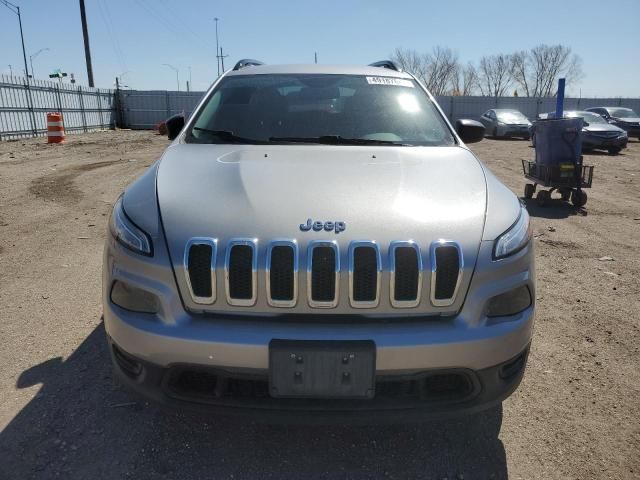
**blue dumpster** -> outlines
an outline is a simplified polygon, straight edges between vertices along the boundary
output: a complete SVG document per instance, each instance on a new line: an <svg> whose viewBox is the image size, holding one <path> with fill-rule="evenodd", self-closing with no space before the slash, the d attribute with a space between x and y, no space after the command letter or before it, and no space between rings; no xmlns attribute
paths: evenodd
<svg viewBox="0 0 640 480"><path fill-rule="evenodd" d="M533 184L526 184L524 196L528 199L532 198L537 186L550 187L550 190L540 190L536 196L539 206L546 206L551 199L551 194L555 189L560 193L563 200L570 200L577 207L581 207L587 202L587 194L581 190L591 186L593 171L593 166L582 166L582 136L583 118L558 118L540 120L534 124L535 144L535 162L522 160L524 174L527 179L531 180Z"/></svg>

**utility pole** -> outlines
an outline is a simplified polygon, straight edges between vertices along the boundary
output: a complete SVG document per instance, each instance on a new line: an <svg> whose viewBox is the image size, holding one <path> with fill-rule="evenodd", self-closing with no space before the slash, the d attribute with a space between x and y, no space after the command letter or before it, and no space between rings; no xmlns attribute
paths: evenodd
<svg viewBox="0 0 640 480"><path fill-rule="evenodd" d="M79 0L80 6L80 10L82 26L84 42L86 64L87 70L88 81L89 87L94 87L94 82L92 65L88 32L84 0Z"/></svg>
<svg viewBox="0 0 640 480"><path fill-rule="evenodd" d="M8 64L10 72L10 76L13 77L13 73L12 66L11 64Z"/></svg>
<svg viewBox="0 0 640 480"><path fill-rule="evenodd" d="M216 44L216 48L217 68L217 72L218 78L220 75L220 59L219 55L220 49L219 49L218 28L218 23L219 19L220 18L216 17L214 18L215 24Z"/></svg>
<svg viewBox="0 0 640 480"><path fill-rule="evenodd" d="M316 65L318 62L317 52L314 52L314 59Z"/></svg>

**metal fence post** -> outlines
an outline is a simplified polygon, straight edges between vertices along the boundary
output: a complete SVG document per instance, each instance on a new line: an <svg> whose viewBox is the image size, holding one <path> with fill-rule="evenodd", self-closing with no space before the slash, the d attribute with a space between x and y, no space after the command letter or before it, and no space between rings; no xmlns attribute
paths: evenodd
<svg viewBox="0 0 640 480"><path fill-rule="evenodd" d="M166 117L168 118L170 115L170 100L169 93L167 90L165 93L166 111Z"/></svg>
<svg viewBox="0 0 640 480"><path fill-rule="evenodd" d="M55 85L56 101L57 105L57 109L58 111L61 115L62 120L63 128L65 127L65 116L63 112L61 96L60 90L60 86L59 85Z"/></svg>
<svg viewBox="0 0 640 480"><path fill-rule="evenodd" d="M29 81L27 75L23 83L25 88L27 100L27 107L29 114L32 131L33 137L37 136L37 132L33 102L31 90Z"/></svg>
<svg viewBox="0 0 640 480"><path fill-rule="evenodd" d="M102 105L102 103L101 92L99 88L95 93L96 94L98 109L100 119L100 123L101 129L104 129L104 123Z"/></svg>
<svg viewBox="0 0 640 480"><path fill-rule="evenodd" d="M86 134L87 130L87 125L85 111L83 95L82 91L81 86L78 86L78 93L80 105L82 121L83 125L83 130Z"/></svg>

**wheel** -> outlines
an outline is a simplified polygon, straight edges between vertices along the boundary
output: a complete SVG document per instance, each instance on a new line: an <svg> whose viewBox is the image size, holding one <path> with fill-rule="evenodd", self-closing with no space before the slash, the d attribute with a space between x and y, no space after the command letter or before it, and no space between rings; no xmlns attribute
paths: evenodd
<svg viewBox="0 0 640 480"><path fill-rule="evenodd" d="M536 141L535 139L536 137L534 132L531 136L531 143L534 148L536 145Z"/></svg>
<svg viewBox="0 0 640 480"><path fill-rule="evenodd" d="M583 190L577 191L579 190L574 190L571 194L571 201L573 205L577 208L579 208L583 206L587 203L587 194Z"/></svg>
<svg viewBox="0 0 640 480"><path fill-rule="evenodd" d="M540 207L544 207L547 206L551 198L549 191L544 190L540 190L537 194L536 198L537 202Z"/></svg>
<svg viewBox="0 0 640 480"><path fill-rule="evenodd" d="M610 147L612 148L608 148L608 153L611 155L617 155L622 150L618 147Z"/></svg>
<svg viewBox="0 0 640 480"><path fill-rule="evenodd" d="M569 201L571 197L571 190L561 191L561 197L563 201Z"/></svg>
<svg viewBox="0 0 640 480"><path fill-rule="evenodd" d="M498 136L497 131L497 127L494 127L492 135L495 138L499 137Z"/></svg>
<svg viewBox="0 0 640 480"><path fill-rule="evenodd" d="M532 184L526 184L524 188L524 198L526 199L530 199L532 198L534 193L535 193L535 186Z"/></svg>

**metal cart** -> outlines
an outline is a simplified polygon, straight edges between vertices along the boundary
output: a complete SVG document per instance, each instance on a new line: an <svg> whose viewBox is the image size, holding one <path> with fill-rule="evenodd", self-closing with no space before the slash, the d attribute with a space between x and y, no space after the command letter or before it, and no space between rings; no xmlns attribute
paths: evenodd
<svg viewBox="0 0 640 480"><path fill-rule="evenodd" d="M587 201L587 194L582 189L591 187L594 167L582 165L582 156L579 163L563 163L559 165L542 165L535 162L522 160L523 171L525 178L533 182L525 184L524 195L526 199L532 199L537 186L552 187L548 190L539 190L535 199L541 207L549 204L552 192L556 189L561 195L562 200L566 201L570 200L573 205L578 208L584 206Z"/></svg>

